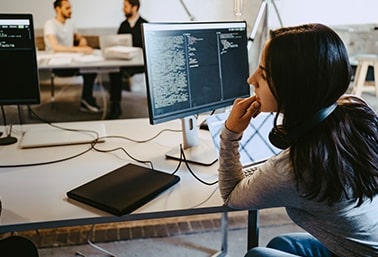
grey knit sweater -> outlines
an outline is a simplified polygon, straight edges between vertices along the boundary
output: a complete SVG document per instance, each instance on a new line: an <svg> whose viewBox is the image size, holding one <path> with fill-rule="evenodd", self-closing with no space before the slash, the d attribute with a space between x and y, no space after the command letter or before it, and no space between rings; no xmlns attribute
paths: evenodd
<svg viewBox="0 0 378 257"><path fill-rule="evenodd" d="M219 183L221 195L227 206L238 209L260 209L274 207L285 207L290 218L298 225L321 241L329 250L339 256L378 256L378 195L373 201L367 200L360 206L356 208L356 201L345 199L329 207L328 202L304 199L297 190L293 170L289 161L289 150L285 150L277 156L270 159L258 168L252 176L244 177L239 159L238 143L241 138L242 134L233 133L224 127L221 134L219 166Z"/></svg>

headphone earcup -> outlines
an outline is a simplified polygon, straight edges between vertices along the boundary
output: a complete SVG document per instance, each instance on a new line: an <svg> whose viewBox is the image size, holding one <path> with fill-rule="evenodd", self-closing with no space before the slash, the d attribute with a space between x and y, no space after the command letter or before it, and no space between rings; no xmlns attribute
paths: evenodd
<svg viewBox="0 0 378 257"><path fill-rule="evenodd" d="M277 125L278 126L274 126L272 130L270 132L268 137L270 142L276 147L283 150L289 148L292 142L292 141L290 138L290 137L286 131L283 126Z"/></svg>

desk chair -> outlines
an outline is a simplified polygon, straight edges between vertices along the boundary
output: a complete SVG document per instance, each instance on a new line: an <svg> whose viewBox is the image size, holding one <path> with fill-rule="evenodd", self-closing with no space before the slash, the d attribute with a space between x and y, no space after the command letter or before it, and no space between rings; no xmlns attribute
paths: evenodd
<svg viewBox="0 0 378 257"><path fill-rule="evenodd" d="M370 54L368 55L358 55L354 57L358 61L357 65L352 93L356 95L357 96L361 96L362 92L370 92L375 91L377 98L378 96L378 55ZM373 67L374 71L374 82L367 82L366 79L369 67Z"/></svg>
<svg viewBox="0 0 378 257"><path fill-rule="evenodd" d="M52 107L54 107L55 99L55 78L58 77L62 77L66 78L71 77L73 78L77 77L81 77L81 76L78 69L52 69L50 73L50 84L51 98Z"/></svg>
<svg viewBox="0 0 378 257"><path fill-rule="evenodd" d="M94 83L100 86L101 95L102 103L102 115L101 119L105 119L107 113L108 105L108 95L106 91L103 86L102 75L104 71L93 69L94 70L88 69L79 69L73 68L75 69L52 69L50 72L50 77L51 99L51 103L52 103L51 107L54 108L55 98L55 78L57 77L74 79L77 78L84 80L82 84L84 84L86 79L83 77L88 75L90 77L95 76ZM89 79L90 81L93 79Z"/></svg>

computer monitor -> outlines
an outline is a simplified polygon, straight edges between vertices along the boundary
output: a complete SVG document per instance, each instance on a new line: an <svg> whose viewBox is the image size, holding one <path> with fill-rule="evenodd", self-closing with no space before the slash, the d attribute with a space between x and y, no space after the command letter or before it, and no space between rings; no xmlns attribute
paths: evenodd
<svg viewBox="0 0 378 257"><path fill-rule="evenodd" d="M183 145L187 160L207 165L214 163L218 159L213 144L211 149L198 142L198 129L196 115L232 105L233 101L239 97L248 97L250 93L250 88L247 82L249 71L247 47L247 27L245 21L230 21L226 22L198 22L176 23L144 23L142 28L146 74L147 93L150 123L155 124L176 119L182 119L183 139ZM180 158L180 149L175 149L165 155L174 158Z"/></svg>
<svg viewBox="0 0 378 257"><path fill-rule="evenodd" d="M38 73L33 23L33 19L31 14L0 14L0 105L27 105L40 103L40 91Z"/></svg>

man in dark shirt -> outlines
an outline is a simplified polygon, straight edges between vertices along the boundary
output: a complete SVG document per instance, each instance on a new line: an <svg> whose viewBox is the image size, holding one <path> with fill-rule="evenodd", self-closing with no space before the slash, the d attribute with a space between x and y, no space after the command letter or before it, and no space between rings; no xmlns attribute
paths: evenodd
<svg viewBox="0 0 378 257"><path fill-rule="evenodd" d="M126 18L121 24L118 30L117 34L128 34L128 33L132 35L133 43L133 47L143 47L142 38L142 23L149 22L139 15L140 0L124 0L123 10ZM121 106L122 91L123 77L128 78L137 73L143 73L146 68L142 67L129 68L123 67L119 73L109 73L110 83L110 111L108 115L107 114L107 119L115 119L119 117L122 113Z"/></svg>

